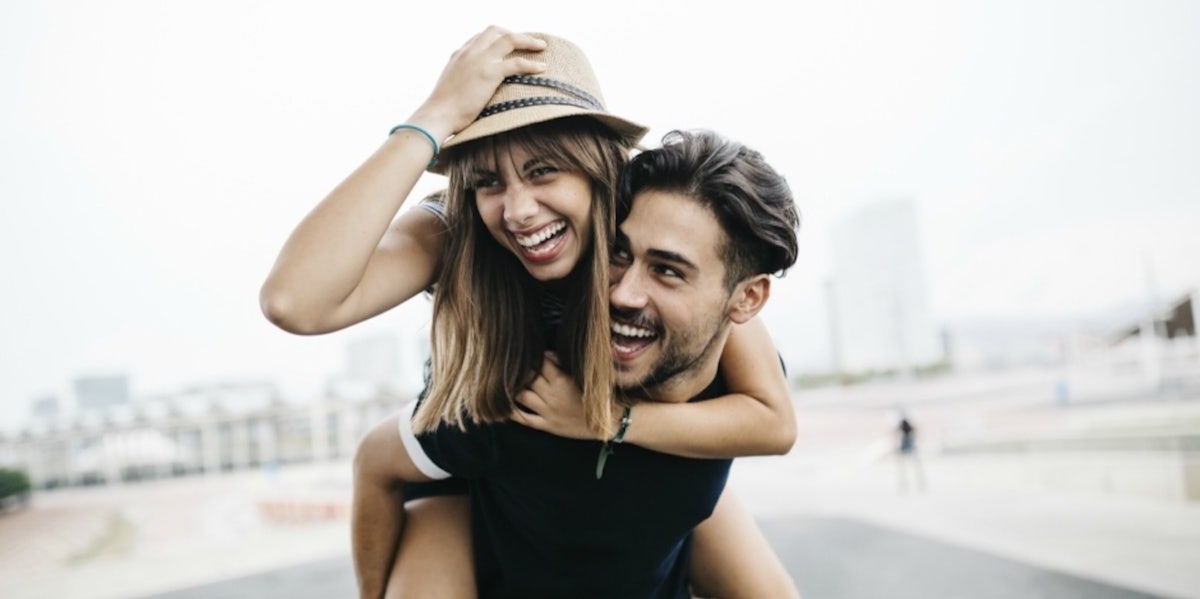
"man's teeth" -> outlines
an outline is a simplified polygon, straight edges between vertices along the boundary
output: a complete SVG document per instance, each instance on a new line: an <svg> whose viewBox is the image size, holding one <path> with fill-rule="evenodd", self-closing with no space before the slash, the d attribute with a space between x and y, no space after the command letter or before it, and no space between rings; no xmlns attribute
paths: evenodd
<svg viewBox="0 0 1200 599"><path fill-rule="evenodd" d="M564 222L560 221L547 227L535 234L526 236L524 235L515 235L517 242L523 247L532 247L540 244L559 232L566 226Z"/></svg>
<svg viewBox="0 0 1200 599"><path fill-rule="evenodd" d="M612 332L618 335L635 338L640 338L651 337L655 334L651 330L618 323L613 323L612 328Z"/></svg>

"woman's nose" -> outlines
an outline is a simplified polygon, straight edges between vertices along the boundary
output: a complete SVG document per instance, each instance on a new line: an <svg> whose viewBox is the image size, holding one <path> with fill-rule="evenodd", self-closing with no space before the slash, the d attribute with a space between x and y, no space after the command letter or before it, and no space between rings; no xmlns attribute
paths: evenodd
<svg viewBox="0 0 1200 599"><path fill-rule="evenodd" d="M530 224L533 218L537 213L539 208L536 200L533 196L532 189L524 185L519 184L509 186L505 196L504 211L504 220L511 225L518 228Z"/></svg>

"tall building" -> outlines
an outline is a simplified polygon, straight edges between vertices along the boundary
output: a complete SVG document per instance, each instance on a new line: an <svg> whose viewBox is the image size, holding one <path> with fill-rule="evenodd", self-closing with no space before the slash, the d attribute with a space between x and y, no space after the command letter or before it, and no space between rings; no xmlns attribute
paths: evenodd
<svg viewBox="0 0 1200 599"><path fill-rule="evenodd" d="M51 395L43 395L33 400L30 409L30 413L33 418L41 420L48 420L59 416L62 411L62 407L57 396Z"/></svg>
<svg viewBox="0 0 1200 599"><path fill-rule="evenodd" d="M406 334L403 330L400 334L388 332L366 335L351 340L346 344L344 370L331 378L331 383L338 388L345 390L357 388L366 392L381 386L401 393L414 394L423 387L425 362L429 354L427 337L416 334Z"/></svg>
<svg viewBox="0 0 1200 599"><path fill-rule="evenodd" d="M944 359L941 336L932 314L929 297L915 201L904 198L877 202L866 206L836 224L832 230L833 279L830 287L832 351L837 369L846 372L906 370L938 362Z"/></svg>
<svg viewBox="0 0 1200 599"><path fill-rule="evenodd" d="M130 392L128 375L121 374L117 375L82 376L77 378L73 381L77 408L81 410L99 410L119 405L126 404L130 401Z"/></svg>

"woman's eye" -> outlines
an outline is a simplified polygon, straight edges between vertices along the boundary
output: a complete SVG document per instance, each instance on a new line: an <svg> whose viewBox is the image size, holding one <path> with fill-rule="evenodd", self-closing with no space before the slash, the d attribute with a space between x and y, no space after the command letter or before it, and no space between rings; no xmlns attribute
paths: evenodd
<svg viewBox="0 0 1200 599"><path fill-rule="evenodd" d="M494 177L484 177L476 180L473 184L473 189L491 189L499 186L499 179Z"/></svg>
<svg viewBox="0 0 1200 599"><path fill-rule="evenodd" d="M541 166L531 169L527 178L534 179L556 172L557 169L548 165Z"/></svg>

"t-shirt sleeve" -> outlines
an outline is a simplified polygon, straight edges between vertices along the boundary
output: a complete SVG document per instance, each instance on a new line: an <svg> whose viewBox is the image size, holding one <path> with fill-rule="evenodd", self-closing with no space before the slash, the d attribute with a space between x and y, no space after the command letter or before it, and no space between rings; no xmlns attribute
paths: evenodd
<svg viewBox="0 0 1200 599"><path fill-rule="evenodd" d="M447 223L446 207L444 200L444 192L436 192L424 198L418 203L417 207L423 209L432 213L440 219L443 223Z"/></svg>
<svg viewBox="0 0 1200 599"><path fill-rule="evenodd" d="M416 434L412 430L411 419L418 402L414 401L406 409L400 419L400 433L404 446L413 462L422 473L434 479L443 479L453 475L465 478L477 478L483 475L492 460L493 450L493 432L491 426L468 423L465 430L451 424L440 424L434 430Z"/></svg>

